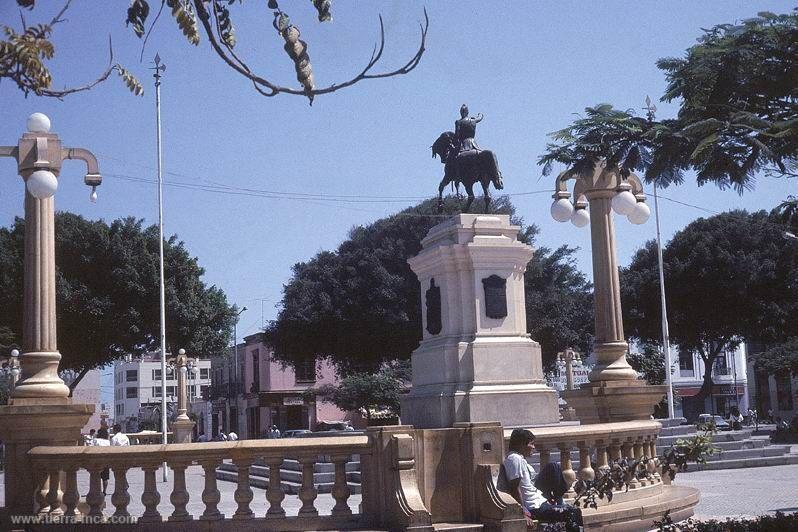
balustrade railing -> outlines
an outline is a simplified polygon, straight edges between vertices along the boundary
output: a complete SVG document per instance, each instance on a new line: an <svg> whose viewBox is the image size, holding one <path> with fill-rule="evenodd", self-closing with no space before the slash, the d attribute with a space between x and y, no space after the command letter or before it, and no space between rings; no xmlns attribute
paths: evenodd
<svg viewBox="0 0 798 532"><path fill-rule="evenodd" d="M129 520L141 523L159 523L158 527L197 519L203 522L230 519L251 523L261 530L315 530L352 528L369 521L364 514L353 513L349 505L350 490L347 484L346 465L352 455L369 456L372 452L369 436L363 435L323 439L250 440L169 445L141 445L121 447L36 447L29 452L38 488L35 494L39 515L58 516L60 521L78 522L87 520L77 509L83 495L88 509L85 513L93 524L104 520L120 522L120 518L130 518L128 473L135 469L143 470L144 482L141 502L145 511ZM302 464L302 484L299 494L301 505L297 516L287 516L283 504L286 494L281 486L280 465L284 459L296 459ZM321 456L334 462L334 485L331 493L335 503L330 515L320 515L315 503L318 493L314 486L314 465ZM238 478L234 496L236 507L233 515L223 515L219 508L221 497L214 470L225 460L231 460L237 469ZM189 493L186 483L186 469L194 464L204 468L204 486L200 495L205 508L201 515L192 515L187 508L188 502L198 494ZM270 467L269 484L264 500L255 500L249 481L249 467L257 460L262 460ZM109 467L113 473L114 489L110 499L113 509L104 510L106 499L102 490L101 471ZM169 484L158 484L159 470L163 463L168 464L173 479L171 493L161 493ZM89 473L89 488L84 495L78 492L78 473L81 469ZM166 496L174 509L167 515L162 515L157 506ZM364 474L364 483L370 477Z"/></svg>
<svg viewBox="0 0 798 532"><path fill-rule="evenodd" d="M654 458L647 466L645 479L630 478L630 490L650 486L662 485L662 478L657 468L656 453L656 442L661 429L661 423L654 421L631 421L590 425L546 427L531 428L536 438L535 443L537 457L542 468L552 460L559 461L569 488L565 498L574 498L576 494L572 487L576 480L592 480L608 471L611 462L624 458L635 460L643 457ZM504 437L508 440L512 430L507 430Z"/></svg>

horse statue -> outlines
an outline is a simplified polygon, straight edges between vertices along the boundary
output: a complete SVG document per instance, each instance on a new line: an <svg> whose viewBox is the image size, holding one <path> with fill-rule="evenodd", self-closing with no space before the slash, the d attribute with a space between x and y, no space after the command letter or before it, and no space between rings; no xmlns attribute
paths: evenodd
<svg viewBox="0 0 798 532"><path fill-rule="evenodd" d="M454 183L456 188L461 182L466 188L468 199L463 212L468 212L475 197L473 191L473 185L477 182L481 183L484 192L485 212L488 212L491 199L489 191L491 182L498 191L504 188L501 174L495 154L490 150L473 149L461 152L459 148L459 143L454 132L448 131L441 134L431 147L432 151L432 157L440 156L441 161L444 165L444 176L439 186L439 199L438 206L440 210L443 205L442 193L447 184Z"/></svg>

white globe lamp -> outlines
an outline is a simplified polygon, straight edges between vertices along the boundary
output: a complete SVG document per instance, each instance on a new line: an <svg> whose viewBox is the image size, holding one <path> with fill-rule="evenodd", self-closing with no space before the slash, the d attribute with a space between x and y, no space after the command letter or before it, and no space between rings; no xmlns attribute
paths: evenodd
<svg viewBox="0 0 798 532"><path fill-rule="evenodd" d="M613 196L612 203L612 209L618 214L627 216L632 213L635 208L637 201L634 195L629 190L625 190Z"/></svg>
<svg viewBox="0 0 798 532"><path fill-rule="evenodd" d="M58 186L58 182L54 173L47 170L37 170L30 175L26 183L28 191L37 199L45 199L51 197L56 191Z"/></svg>
<svg viewBox="0 0 798 532"><path fill-rule="evenodd" d="M51 121L45 114L37 112L30 115L27 120L26 125L28 131L34 133L49 133L51 126Z"/></svg>
<svg viewBox="0 0 798 532"><path fill-rule="evenodd" d="M550 211L553 218L559 222L565 222L569 220L574 210L573 206L568 199L562 198L553 202Z"/></svg>
<svg viewBox="0 0 798 532"><path fill-rule="evenodd" d="M648 219L651 213L650 209L645 202L638 202L632 212L628 216L629 221L633 224L638 225L644 224Z"/></svg>
<svg viewBox="0 0 798 532"><path fill-rule="evenodd" d="M581 208L574 210L574 211L571 217L571 223L575 226L579 228L585 227L589 224L590 220L589 212L584 208Z"/></svg>

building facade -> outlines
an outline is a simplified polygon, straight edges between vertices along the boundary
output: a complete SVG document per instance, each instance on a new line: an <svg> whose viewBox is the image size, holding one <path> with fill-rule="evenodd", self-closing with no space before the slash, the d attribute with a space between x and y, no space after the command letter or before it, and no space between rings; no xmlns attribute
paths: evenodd
<svg viewBox="0 0 798 532"><path fill-rule="evenodd" d="M715 414L727 417L735 405L744 414L752 404L749 399L746 344L741 344L737 349L723 353L716 358L712 368L713 385L709 395L702 399L698 395L703 383L705 365L699 354L683 350L673 349L671 375L674 393L678 397L675 401L675 415L684 417L689 421L695 421L701 413Z"/></svg>
<svg viewBox="0 0 798 532"><path fill-rule="evenodd" d="M158 353L151 353L138 358L131 357L114 363L114 409L113 414L114 422L122 424L130 433L148 428L160 430L160 412L162 400L161 361ZM189 403L207 394L212 382L211 375L211 360L197 360L198 372L188 371L187 376L187 398ZM170 414L174 411L178 393L175 369L167 365L166 386L167 405Z"/></svg>
<svg viewBox="0 0 798 532"><path fill-rule="evenodd" d="M213 357L211 369L214 383L209 395L213 406L211 417L211 432L214 436L221 430L227 433L232 431L242 438L262 438L273 424L282 431L296 429L314 430L320 422L350 422L354 426L363 423L358 415L342 411L333 405L321 401L314 395L308 396L306 391L325 384L337 383L335 368L326 361L316 361L298 367L284 366L272 357L273 350L263 343L262 335L258 333L244 338L244 342L226 356Z"/></svg>
<svg viewBox="0 0 798 532"><path fill-rule="evenodd" d="M769 374L761 370L756 370L754 366L754 359L755 355L765 351L772 346L759 342L751 342L748 349L752 356L748 359L748 371L753 377L749 383L749 391L752 398L752 403L757 410L760 419L768 418L768 412L772 412L772 416L774 421L780 418L788 423L798 414L798 377L793 375L788 371L775 374Z"/></svg>

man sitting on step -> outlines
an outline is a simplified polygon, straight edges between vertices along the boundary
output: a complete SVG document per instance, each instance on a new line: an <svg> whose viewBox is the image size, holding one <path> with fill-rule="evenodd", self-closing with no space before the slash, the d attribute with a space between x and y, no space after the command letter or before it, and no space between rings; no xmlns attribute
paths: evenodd
<svg viewBox="0 0 798 532"><path fill-rule="evenodd" d="M509 444L509 453L503 464L497 484L497 488L508 493L521 504L527 517L543 523L563 522L568 532L578 532L583 525L581 509L564 503L562 498L568 488L559 463L549 462L538 475L527 460L533 454L535 437L531 431L524 429L516 429L512 432Z"/></svg>

